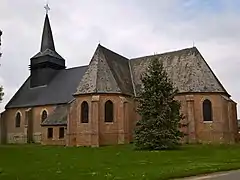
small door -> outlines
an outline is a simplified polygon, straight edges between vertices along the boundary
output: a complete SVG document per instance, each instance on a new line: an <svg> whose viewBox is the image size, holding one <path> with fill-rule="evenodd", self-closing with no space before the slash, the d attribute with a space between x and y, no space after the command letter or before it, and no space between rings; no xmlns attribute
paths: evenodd
<svg viewBox="0 0 240 180"><path fill-rule="evenodd" d="M32 143L33 141L33 122L32 113L33 115L32 110L32 108L31 108L25 111L25 126L27 129L27 143Z"/></svg>

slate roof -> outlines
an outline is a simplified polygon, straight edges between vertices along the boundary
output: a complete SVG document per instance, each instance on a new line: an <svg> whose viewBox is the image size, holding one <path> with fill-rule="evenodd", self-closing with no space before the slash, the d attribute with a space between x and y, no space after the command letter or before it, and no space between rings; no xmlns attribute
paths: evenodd
<svg viewBox="0 0 240 180"><path fill-rule="evenodd" d="M6 108L25 107L53 104L62 104L67 103L73 99L73 94L77 95L89 93L116 93L132 95L137 95L142 86L140 79L142 73L145 72L147 67L153 58L157 58L162 61L170 79L172 80L174 85L179 89L179 93L196 92L215 92L228 94L199 52L195 47L167 53L131 59L130 60L109 50L99 44L96 50L89 65L87 66L61 70L52 80L49 85L35 88L30 88L30 79L28 78L21 88L17 92L6 106Z"/></svg>
<svg viewBox="0 0 240 180"><path fill-rule="evenodd" d="M177 51L170 52L162 54L155 55L137 58L130 60L131 67L133 80L135 89L137 95L142 86L140 78L142 73L146 71L146 69L151 61L156 58L163 62L164 67L167 72L168 76L172 81L175 86L179 89L179 93L194 92L214 92L227 93L226 91L204 59L199 52L196 47L188 48Z"/></svg>
<svg viewBox="0 0 240 180"><path fill-rule="evenodd" d="M46 14L44 24L42 36L41 47L40 51L43 52L47 49L49 49L53 51L55 51L55 46L54 44L52 32L49 19L48 14Z"/></svg>
<svg viewBox="0 0 240 180"><path fill-rule="evenodd" d="M50 56L55 57L59 59L64 59L55 51L50 50L52 49L47 49L42 52L39 52L35 55L32 57L32 59L45 56Z"/></svg>
<svg viewBox="0 0 240 180"><path fill-rule="evenodd" d="M42 37L41 43L40 52L38 53L30 59L33 59L44 56L50 56L55 57L59 59L64 59L56 52L54 43L53 36L51 28L49 19L48 14L46 14L44 22Z"/></svg>
<svg viewBox="0 0 240 180"><path fill-rule="evenodd" d="M59 72L52 80L47 86L43 86L34 88L30 88L30 78L28 78L16 93L6 106L6 108L27 107L37 106L42 105L57 104L61 104L66 103L72 100L73 98L72 94L76 91L76 87L78 86L79 82L83 75L87 67L88 66L81 66L83 67L79 67L73 68L60 70Z"/></svg>
<svg viewBox="0 0 240 180"><path fill-rule="evenodd" d="M44 121L41 125L44 126L57 126L62 125L66 126L67 124L67 119L69 104L64 104L66 105L58 105L54 110Z"/></svg>
<svg viewBox="0 0 240 180"><path fill-rule="evenodd" d="M118 93L130 95L133 95L134 93L131 76L130 72L129 61L128 59L104 47L99 44L85 73L79 85L75 94L76 95L90 93Z"/></svg>
<svg viewBox="0 0 240 180"><path fill-rule="evenodd" d="M173 82L174 86L179 89L179 93L196 92L214 92L223 93L228 95L227 91L224 88L213 72L196 47L183 49L181 50L155 55L129 59L115 53L100 45L98 45L93 57L81 81L75 94L98 93L119 93L131 95L138 95L139 91L142 87L141 80L140 81L141 76L146 70L151 61L156 58L163 62L164 67L168 74L168 76Z"/></svg>

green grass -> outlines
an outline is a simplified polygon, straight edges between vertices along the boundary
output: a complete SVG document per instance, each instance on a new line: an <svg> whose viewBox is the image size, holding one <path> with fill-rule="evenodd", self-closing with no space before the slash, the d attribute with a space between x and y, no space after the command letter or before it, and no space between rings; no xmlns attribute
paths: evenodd
<svg viewBox="0 0 240 180"><path fill-rule="evenodd" d="M205 145L183 146L180 150L144 152L134 151L132 145L114 146L95 148L75 148L55 147L35 145L6 145L0 147L0 179L4 180L83 180L92 179L96 180L109 179L120 180L124 179L129 180L138 180L145 179L158 180L192 175L196 174L213 172L240 168L240 145L221 145L215 146Z"/></svg>

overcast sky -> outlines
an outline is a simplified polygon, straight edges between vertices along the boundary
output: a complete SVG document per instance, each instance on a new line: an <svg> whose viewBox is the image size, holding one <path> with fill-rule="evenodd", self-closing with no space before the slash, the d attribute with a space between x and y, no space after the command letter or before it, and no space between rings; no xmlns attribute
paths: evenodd
<svg viewBox="0 0 240 180"><path fill-rule="evenodd" d="M99 42L103 45L129 58L147 55L191 47L194 41L196 46L228 92L232 95L232 99L238 103L240 103L240 59L240 13L239 9L240 5L240 1L236 0L71 0L65 1L61 0L49 0L49 5L51 9L49 14L57 52L66 59L67 67L71 67L88 64ZM30 62L30 58L40 50L40 43L45 13L44 7L46 0L0 0L0 28L3 32L2 41L2 47L3 55L1 59L0 76L0 83L4 86L5 94L3 102L0 105L2 111L6 104L29 75L29 71L28 66ZM240 114L240 107L238 111Z"/></svg>

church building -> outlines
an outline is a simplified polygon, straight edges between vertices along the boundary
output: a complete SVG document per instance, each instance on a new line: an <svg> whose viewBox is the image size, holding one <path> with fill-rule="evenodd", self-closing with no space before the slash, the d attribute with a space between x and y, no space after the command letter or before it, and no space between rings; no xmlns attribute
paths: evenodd
<svg viewBox="0 0 240 180"><path fill-rule="evenodd" d="M196 47L187 48L176 51L134 58L130 59L118 54L99 44L98 45L88 65L71 68L66 68L65 63L66 60L56 52L48 14L46 14L43 31L40 51L30 59L30 75L19 89L7 104L4 112L1 113L0 126L0 143L39 143L46 145L87 146L97 147L102 145L123 144L132 142L133 138L133 133L136 122L141 118L136 112L136 103L133 98L138 96L139 92L142 87L141 78L142 73L145 72L150 62L155 58L162 61L169 77L172 81L174 85L179 91L175 98L181 102L181 111L185 117L183 121L186 125L181 130L187 135L183 138L183 142L190 143L235 143L238 135L237 122L236 104L230 97L228 93L213 72Z"/></svg>

